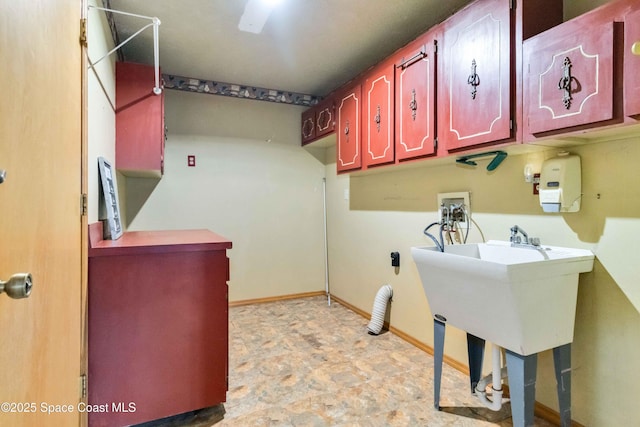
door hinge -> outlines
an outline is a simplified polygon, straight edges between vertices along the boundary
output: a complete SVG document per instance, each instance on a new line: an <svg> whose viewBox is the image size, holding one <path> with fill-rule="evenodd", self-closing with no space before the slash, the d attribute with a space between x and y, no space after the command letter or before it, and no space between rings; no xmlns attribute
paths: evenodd
<svg viewBox="0 0 640 427"><path fill-rule="evenodd" d="M433 142L434 152L437 152L438 144L438 138L436 138L438 137L434 138L434 144Z"/></svg>
<svg viewBox="0 0 640 427"><path fill-rule="evenodd" d="M83 193L81 196L81 216L87 216L88 212L88 197L86 193Z"/></svg>
<svg viewBox="0 0 640 427"><path fill-rule="evenodd" d="M81 399L86 399L87 397L87 375L83 373L80 377L80 394Z"/></svg>
<svg viewBox="0 0 640 427"><path fill-rule="evenodd" d="M510 124L509 122L510 128L510 130L514 130L515 124L515 123L513 119L510 119Z"/></svg>
<svg viewBox="0 0 640 427"><path fill-rule="evenodd" d="M438 52L438 41L436 40L434 40L434 54L437 54Z"/></svg>
<svg viewBox="0 0 640 427"><path fill-rule="evenodd" d="M81 44L82 45L86 47L87 45L87 19L85 18L81 18L80 21L80 35L79 40Z"/></svg>
<svg viewBox="0 0 640 427"><path fill-rule="evenodd" d="M515 9L516 7L516 0L510 0L510 9Z"/></svg>

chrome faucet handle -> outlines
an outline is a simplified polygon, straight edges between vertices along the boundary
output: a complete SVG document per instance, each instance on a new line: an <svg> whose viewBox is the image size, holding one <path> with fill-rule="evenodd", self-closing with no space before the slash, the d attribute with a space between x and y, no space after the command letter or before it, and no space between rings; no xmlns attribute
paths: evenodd
<svg viewBox="0 0 640 427"><path fill-rule="evenodd" d="M524 244L529 244L529 239L528 235L522 228L517 225L515 225L510 229L511 233L511 241L515 243L521 243L521 238L516 234L520 233L524 239ZM518 240L513 240L516 239Z"/></svg>
<svg viewBox="0 0 640 427"><path fill-rule="evenodd" d="M515 243L516 239L520 240L519 239L519 236L517 236L518 230L517 224L516 226L511 227L510 232L511 232L510 237L510 241L514 243Z"/></svg>
<svg viewBox="0 0 640 427"><path fill-rule="evenodd" d="M529 243L532 245L537 247L540 246L540 239L536 237L532 237L529 239Z"/></svg>

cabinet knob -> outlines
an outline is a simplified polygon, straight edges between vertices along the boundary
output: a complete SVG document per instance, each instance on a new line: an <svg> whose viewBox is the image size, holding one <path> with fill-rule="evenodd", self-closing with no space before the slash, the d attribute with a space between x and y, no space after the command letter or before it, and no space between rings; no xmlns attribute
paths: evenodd
<svg viewBox="0 0 640 427"><path fill-rule="evenodd" d="M636 41L631 47L631 52L635 55L636 55L640 56L640 41Z"/></svg>

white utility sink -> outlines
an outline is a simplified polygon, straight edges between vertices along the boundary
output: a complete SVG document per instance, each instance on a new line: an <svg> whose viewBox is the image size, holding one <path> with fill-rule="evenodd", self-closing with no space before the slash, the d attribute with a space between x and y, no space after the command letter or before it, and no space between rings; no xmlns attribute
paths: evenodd
<svg viewBox="0 0 640 427"><path fill-rule="evenodd" d="M539 249L528 247L512 247L509 242L491 241L482 244L447 245L442 253L435 247L412 247L412 253L434 318L524 356L571 343L573 336L579 273L592 271L594 255L590 250L557 247L541 245Z"/></svg>

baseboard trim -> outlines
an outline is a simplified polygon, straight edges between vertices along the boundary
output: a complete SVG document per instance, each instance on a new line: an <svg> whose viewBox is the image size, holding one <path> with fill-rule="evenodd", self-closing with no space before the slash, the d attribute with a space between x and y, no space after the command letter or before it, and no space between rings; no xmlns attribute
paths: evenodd
<svg viewBox="0 0 640 427"><path fill-rule="evenodd" d="M281 301L295 299L327 295L325 291L312 291L314 292L309 292L277 296L261 298L244 300L234 301L230 301L228 304L229 307L234 307L247 305L258 304Z"/></svg>
<svg viewBox="0 0 640 427"><path fill-rule="evenodd" d="M431 355L434 355L434 348L430 346L399 329L392 326L385 321L384 327L397 336L409 343ZM560 413L536 401L534 411L536 416L549 422L557 426L561 425ZM371 314L331 294L331 299L342 305L365 318L370 320ZM467 365L458 361L444 354L443 361L450 366L468 376L470 371ZM586 427L572 420L572 427ZM505 385L506 397L508 396L508 386Z"/></svg>

